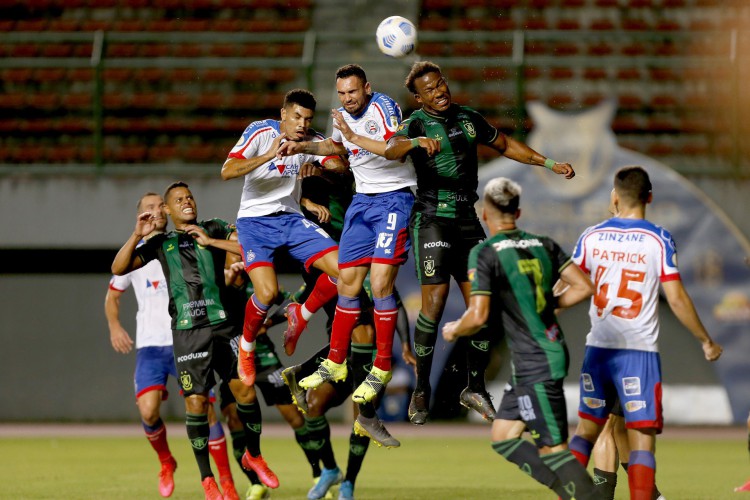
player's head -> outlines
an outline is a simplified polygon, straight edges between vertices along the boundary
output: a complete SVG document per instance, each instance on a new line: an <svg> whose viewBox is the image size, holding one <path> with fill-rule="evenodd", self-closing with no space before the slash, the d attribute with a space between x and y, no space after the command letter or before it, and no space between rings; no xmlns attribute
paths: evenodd
<svg viewBox="0 0 750 500"><path fill-rule="evenodd" d="M292 89L285 96L281 113L282 131L288 139L295 141L300 141L308 134L308 130L311 124L317 104L314 95L309 91L302 89Z"/></svg>
<svg viewBox="0 0 750 500"><path fill-rule="evenodd" d="M161 195L153 192L148 192L142 195L137 204L137 215L147 212L151 213L154 217L153 221L156 225L155 231L162 231L166 228L167 222L164 200Z"/></svg>
<svg viewBox="0 0 750 500"><path fill-rule="evenodd" d="M451 106L451 94L446 80L442 74L440 67L436 64L429 61L421 61L414 63L405 81L405 85L410 92L414 95L417 102L421 104L424 110L434 114L439 114L444 112Z"/></svg>
<svg viewBox="0 0 750 500"><path fill-rule="evenodd" d="M499 177L490 180L485 187L483 195L483 219L488 222L491 221L514 223L517 218L521 216L519 206L522 189L520 185L509 179L503 177Z"/></svg>
<svg viewBox="0 0 750 500"><path fill-rule="evenodd" d="M369 102L371 95L371 87L367 79L365 71L361 66L354 64L349 64L339 68L336 72L336 89L339 100L347 113L351 115L358 115L363 111Z"/></svg>
<svg viewBox="0 0 750 500"><path fill-rule="evenodd" d="M641 166L628 166L622 168L615 174L614 185L611 195L610 211L616 215L621 209L633 208L646 205L652 201L652 185L648 174Z"/></svg>
<svg viewBox="0 0 750 500"><path fill-rule="evenodd" d="M166 213L170 216L175 225L187 223L197 220L197 206L189 187L185 182L178 181L169 185L165 191L164 197Z"/></svg>

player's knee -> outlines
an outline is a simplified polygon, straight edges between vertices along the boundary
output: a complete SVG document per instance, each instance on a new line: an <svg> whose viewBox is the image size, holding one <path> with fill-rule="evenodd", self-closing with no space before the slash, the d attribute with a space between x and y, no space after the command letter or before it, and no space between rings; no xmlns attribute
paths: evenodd
<svg viewBox="0 0 750 500"><path fill-rule="evenodd" d="M278 286L274 283L270 284L262 284L254 288L254 293L257 299L262 303L268 305L272 304L276 298L278 294Z"/></svg>
<svg viewBox="0 0 750 500"><path fill-rule="evenodd" d="M141 410L141 418L144 423L149 426L152 427L158 422L160 418L160 414L157 408L152 408L145 410Z"/></svg>

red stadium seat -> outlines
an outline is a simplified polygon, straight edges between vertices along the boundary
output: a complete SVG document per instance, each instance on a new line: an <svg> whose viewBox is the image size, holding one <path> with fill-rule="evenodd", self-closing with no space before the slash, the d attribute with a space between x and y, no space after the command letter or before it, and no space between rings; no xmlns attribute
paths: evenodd
<svg viewBox="0 0 750 500"><path fill-rule="evenodd" d="M75 19L50 19L47 29L52 32L59 31L66 32L79 31L79 21Z"/></svg>
<svg viewBox="0 0 750 500"><path fill-rule="evenodd" d="M9 53L12 57L24 58L33 57L37 56L39 52L40 46L36 44L16 44L11 46Z"/></svg>
<svg viewBox="0 0 750 500"><path fill-rule="evenodd" d="M48 22L46 19L21 19L16 22L15 31L30 31L34 32L41 31L46 31Z"/></svg>
<svg viewBox="0 0 750 500"><path fill-rule="evenodd" d="M34 78L41 83L56 83L65 81L66 74L66 70L62 68L41 68L34 71Z"/></svg>
<svg viewBox="0 0 750 500"><path fill-rule="evenodd" d="M195 31L199 32L204 31L209 31L210 21L206 19L183 19L180 27L181 31Z"/></svg>
<svg viewBox="0 0 750 500"><path fill-rule="evenodd" d="M200 79L200 73L198 69L194 68L176 68L171 70L170 79L177 82L198 82Z"/></svg>
<svg viewBox="0 0 750 500"><path fill-rule="evenodd" d="M608 74L606 69L602 68L586 68L583 73L583 77L588 80L602 80L608 78Z"/></svg>
<svg viewBox="0 0 750 500"><path fill-rule="evenodd" d="M212 30L222 32L229 32L244 31L243 21L239 19L215 19L212 23Z"/></svg>
<svg viewBox="0 0 750 500"><path fill-rule="evenodd" d="M522 24L523 29L536 30L544 30L549 29L547 22L543 17L528 17Z"/></svg>
<svg viewBox="0 0 750 500"><path fill-rule="evenodd" d="M29 68L8 68L3 71L2 75L2 79L4 82L8 82L16 84L25 84L32 80L33 70ZM37 76L36 79L40 79Z"/></svg>
<svg viewBox="0 0 750 500"><path fill-rule="evenodd" d="M158 68L141 68L135 70L134 75L134 79L135 81L151 83L157 83L163 81L166 77L166 73L164 69Z"/></svg>
<svg viewBox="0 0 750 500"><path fill-rule="evenodd" d="M618 96L618 100L619 108L625 110L636 110L640 109L643 105L643 99L639 95L631 93L623 93Z"/></svg>
<svg viewBox="0 0 750 500"><path fill-rule="evenodd" d="M450 81L463 82L471 81L476 78L476 74L474 69L470 67L455 67L451 68L447 68L447 76Z"/></svg>
<svg viewBox="0 0 750 500"><path fill-rule="evenodd" d="M510 72L507 68L503 67L489 67L482 70L482 78L485 80L502 80L508 78L510 74Z"/></svg>
<svg viewBox="0 0 750 500"><path fill-rule="evenodd" d="M150 58L166 57L171 55L171 46L167 44L142 44L141 47L141 57Z"/></svg>
<svg viewBox="0 0 750 500"><path fill-rule="evenodd" d="M622 68L617 71L617 78L621 80L638 80L642 78L641 71L637 68Z"/></svg>
<svg viewBox="0 0 750 500"><path fill-rule="evenodd" d="M102 103L103 107L107 110L119 110L127 108L130 104L129 96L125 95L121 93L109 93L103 95L102 99Z"/></svg>
<svg viewBox="0 0 750 500"><path fill-rule="evenodd" d="M277 51L276 56L281 57L301 57L303 53L304 47L303 43L281 43L276 45L276 49Z"/></svg>
<svg viewBox="0 0 750 500"><path fill-rule="evenodd" d="M80 28L81 31L100 31L98 30L106 31L111 28L112 21L104 20L85 19L81 21Z"/></svg>
<svg viewBox="0 0 750 500"><path fill-rule="evenodd" d="M114 157L113 159L115 163L141 163L145 161L147 157L147 147L140 144L122 144L114 153Z"/></svg>
<svg viewBox="0 0 750 500"><path fill-rule="evenodd" d="M574 98L571 94L564 92L558 92L550 95L547 101L548 105L555 108L565 108L570 106L574 102Z"/></svg>
<svg viewBox="0 0 750 500"><path fill-rule="evenodd" d="M513 30L517 27L513 19L506 17L492 17L486 20L486 28L491 31L508 31Z"/></svg>
<svg viewBox="0 0 750 500"><path fill-rule="evenodd" d="M419 44L417 49L420 55L429 57L442 56L444 55L447 49L448 45L442 42L425 42Z"/></svg>
<svg viewBox="0 0 750 500"><path fill-rule="evenodd" d="M22 93L0 93L0 109L22 109L25 104L25 95Z"/></svg>
<svg viewBox="0 0 750 500"><path fill-rule="evenodd" d="M130 106L135 109L139 109L152 110L159 107L160 101L160 96L155 93L134 93L131 98Z"/></svg>
<svg viewBox="0 0 750 500"><path fill-rule="evenodd" d="M480 18L463 18L459 20L459 26L461 30L470 31L478 31L483 29L484 23L484 19Z"/></svg>
<svg viewBox="0 0 750 500"><path fill-rule="evenodd" d="M105 68L103 74L104 80L106 81L125 82L132 81L133 75L133 71L128 68Z"/></svg>
<svg viewBox="0 0 750 500"><path fill-rule="evenodd" d="M203 56L203 45L199 44L188 43L184 43L175 46L174 51L174 57L195 58Z"/></svg>
<svg viewBox="0 0 750 500"><path fill-rule="evenodd" d="M193 94L182 92L176 92L164 95L163 102L164 107L169 110L189 110L193 108L195 104L195 98Z"/></svg>
<svg viewBox="0 0 750 500"><path fill-rule="evenodd" d="M183 160L188 163L217 163L222 161L225 159L223 154L219 154L210 143L202 142L202 143L191 145L184 151Z"/></svg>
<svg viewBox="0 0 750 500"><path fill-rule="evenodd" d="M457 42L452 45L452 52L453 56L467 57L480 55L482 52L480 45L476 42L470 41L465 42Z"/></svg>
<svg viewBox="0 0 750 500"><path fill-rule="evenodd" d="M453 4L452 0L424 0L422 4L422 9L427 12L431 11L440 10L448 10L452 8Z"/></svg>
<svg viewBox="0 0 750 500"><path fill-rule="evenodd" d="M240 111L242 110L255 109L258 105L260 100L260 96L255 93L235 93L230 96L230 103L229 108Z"/></svg>
<svg viewBox="0 0 750 500"><path fill-rule="evenodd" d="M110 57L121 58L136 57L139 52L139 44L121 43L117 44L111 44L107 46L107 56Z"/></svg>
<svg viewBox="0 0 750 500"><path fill-rule="evenodd" d="M66 109L71 110L89 110L93 105L92 96L87 93L67 93L61 96L61 106Z"/></svg>
<svg viewBox="0 0 750 500"><path fill-rule="evenodd" d="M177 146L173 144L167 144L165 145L154 145L149 148L147 156L148 160L154 162L170 162L179 159L179 150Z"/></svg>
<svg viewBox="0 0 750 500"><path fill-rule="evenodd" d="M278 30L282 32L303 32L309 29L310 25L309 20L302 18L296 19L282 19L279 23Z"/></svg>
<svg viewBox="0 0 750 500"><path fill-rule="evenodd" d="M216 92L210 93L204 93L199 96L196 105L197 109L212 110L216 110L225 108L225 104L227 101L227 97L224 93Z"/></svg>
<svg viewBox="0 0 750 500"><path fill-rule="evenodd" d="M235 73L235 80L239 82L248 83L252 83L265 80L264 71L259 68L238 68Z"/></svg>
<svg viewBox="0 0 750 500"><path fill-rule="evenodd" d="M448 31L450 28L450 23L449 19L442 17L438 17L434 16L420 20L420 30L427 31Z"/></svg>
<svg viewBox="0 0 750 500"><path fill-rule="evenodd" d="M513 49L513 44L509 41L505 42L499 41L493 42L487 42L485 45L485 51L488 56L511 56Z"/></svg>
<svg viewBox="0 0 750 500"><path fill-rule="evenodd" d="M578 20L573 18L569 18L565 19L560 19L557 23L556 29L560 30L580 30L581 28L580 24Z"/></svg>
<svg viewBox="0 0 750 500"><path fill-rule="evenodd" d="M59 103L59 95L56 93L52 93L48 94L30 94L26 96L26 105L31 108L49 111L58 107Z"/></svg>
<svg viewBox="0 0 750 500"><path fill-rule="evenodd" d="M574 71L569 67L554 67L549 70L549 77L553 80L561 80L572 79L575 75Z"/></svg>
<svg viewBox="0 0 750 500"><path fill-rule="evenodd" d="M295 80L297 76L297 72L295 70L288 68L274 68L269 70L268 75L268 81L275 84L287 83Z"/></svg>
<svg viewBox="0 0 750 500"><path fill-rule="evenodd" d="M112 31L130 32L148 31L149 27L144 20L138 19L121 19L119 20L115 20L112 24Z"/></svg>
<svg viewBox="0 0 750 500"><path fill-rule="evenodd" d="M552 47L553 54L560 56L571 56L579 54L579 48L576 42L555 42Z"/></svg>

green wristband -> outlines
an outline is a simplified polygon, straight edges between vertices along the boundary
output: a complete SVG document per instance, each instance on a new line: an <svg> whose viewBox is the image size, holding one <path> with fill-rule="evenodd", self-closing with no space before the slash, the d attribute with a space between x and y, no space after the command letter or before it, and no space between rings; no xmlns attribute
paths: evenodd
<svg viewBox="0 0 750 500"><path fill-rule="evenodd" d="M419 147L419 140L418 138L415 138L411 139L411 144L412 148L416 148Z"/></svg>
<svg viewBox="0 0 750 500"><path fill-rule="evenodd" d="M547 158L544 163L544 167L548 169L552 170L557 162L549 158Z"/></svg>

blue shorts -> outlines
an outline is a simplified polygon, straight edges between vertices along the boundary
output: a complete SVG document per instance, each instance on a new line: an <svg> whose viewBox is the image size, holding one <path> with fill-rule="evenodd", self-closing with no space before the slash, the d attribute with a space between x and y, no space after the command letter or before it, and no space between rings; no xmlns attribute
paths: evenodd
<svg viewBox="0 0 750 500"><path fill-rule="evenodd" d="M394 192L374 194L356 194L346 213L344 226L339 247L339 268L368 265L374 263L397 265L403 264L407 259L410 242L408 235L409 216L415 198L408 188Z"/></svg>
<svg viewBox="0 0 750 500"><path fill-rule="evenodd" d="M255 217L244 217L237 220L238 235L246 271L261 266L273 266L273 261L276 250L285 248L291 256L303 264L308 271L314 262L327 253L337 249L337 244L322 228L297 213L280 213L274 215Z"/></svg>
<svg viewBox="0 0 750 500"><path fill-rule="evenodd" d="M660 432L663 427L661 370L659 353L624 349L610 349L587 346L581 371L580 390L579 417L604 425L613 406L619 399L627 428L652 428Z"/></svg>
<svg viewBox="0 0 750 500"><path fill-rule="evenodd" d="M162 399L166 400L168 396L166 385L168 376L177 377L173 350L173 346L149 346L137 349L136 354L136 365L134 377L134 383L136 398L140 397L144 394L150 391L159 390L163 391Z"/></svg>

